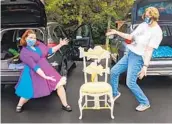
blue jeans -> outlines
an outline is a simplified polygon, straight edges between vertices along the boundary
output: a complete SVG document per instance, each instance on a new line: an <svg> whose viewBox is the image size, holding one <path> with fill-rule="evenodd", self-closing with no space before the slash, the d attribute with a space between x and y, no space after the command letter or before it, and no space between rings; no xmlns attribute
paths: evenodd
<svg viewBox="0 0 172 124"><path fill-rule="evenodd" d="M124 55L118 63L112 67L111 71L110 80L112 86L113 92L113 96L117 96L118 94L118 90L119 78L120 74L126 71L127 71L127 80L126 84L135 96L137 100L140 104L144 104L148 105L150 104L148 99L143 92L136 82L137 80L138 74L141 70L143 66L143 61L142 57L130 51L125 55Z"/></svg>

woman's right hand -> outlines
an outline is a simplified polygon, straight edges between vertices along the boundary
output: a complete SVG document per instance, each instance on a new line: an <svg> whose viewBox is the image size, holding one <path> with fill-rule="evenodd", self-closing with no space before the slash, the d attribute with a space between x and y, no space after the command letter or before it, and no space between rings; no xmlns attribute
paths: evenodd
<svg viewBox="0 0 172 124"><path fill-rule="evenodd" d="M106 33L106 37L107 36L113 35L118 33L117 32L115 29L108 29Z"/></svg>
<svg viewBox="0 0 172 124"><path fill-rule="evenodd" d="M52 76L46 76L45 79L47 80L54 81L55 83L56 79Z"/></svg>
<svg viewBox="0 0 172 124"><path fill-rule="evenodd" d="M63 46L68 44L69 42L70 41L66 38L62 40L60 37L60 45Z"/></svg>

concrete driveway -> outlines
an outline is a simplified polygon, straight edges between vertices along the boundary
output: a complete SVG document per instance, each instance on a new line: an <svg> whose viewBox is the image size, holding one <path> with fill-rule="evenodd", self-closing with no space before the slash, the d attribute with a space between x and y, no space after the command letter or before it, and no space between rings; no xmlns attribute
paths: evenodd
<svg viewBox="0 0 172 124"><path fill-rule="evenodd" d="M83 114L83 119L81 120L78 119L79 115L78 101L79 95L79 90L80 86L84 83L83 77L82 68L83 67L82 62L77 62L77 68L71 71L68 81L67 92L68 100L73 108L73 112L69 113L61 110L61 105L59 99L55 93L50 96L38 99L31 100L30 102L25 105L25 110L21 113L16 113L15 108L19 98L14 94L14 86L7 86L4 92L1 93L1 117L2 123L159 123L163 123L172 122L172 78L168 77L149 77L140 82L141 87L150 100L151 104L151 109L144 112L135 112L135 108L138 104L135 99L131 93L125 85L120 85L120 92L122 93L121 97L117 100L115 104L114 111L115 118L113 121L110 117L110 113L109 110L103 110L99 111L85 110Z"/></svg>

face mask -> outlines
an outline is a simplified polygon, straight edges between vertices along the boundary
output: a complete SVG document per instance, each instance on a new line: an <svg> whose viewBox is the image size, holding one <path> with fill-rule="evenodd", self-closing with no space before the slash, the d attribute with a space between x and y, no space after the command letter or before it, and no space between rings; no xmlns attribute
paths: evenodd
<svg viewBox="0 0 172 124"><path fill-rule="evenodd" d="M145 17L144 22L148 23L146 24L151 24L152 23L152 19L148 17Z"/></svg>
<svg viewBox="0 0 172 124"><path fill-rule="evenodd" d="M34 39L26 39L27 45L28 46L34 46L36 42L36 40Z"/></svg>

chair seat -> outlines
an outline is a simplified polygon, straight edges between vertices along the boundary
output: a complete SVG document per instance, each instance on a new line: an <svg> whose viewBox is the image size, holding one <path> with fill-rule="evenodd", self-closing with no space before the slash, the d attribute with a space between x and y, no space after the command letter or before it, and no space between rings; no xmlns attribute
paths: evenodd
<svg viewBox="0 0 172 124"><path fill-rule="evenodd" d="M80 89L81 91L81 92L85 93L96 94L100 93L104 93L108 92L112 90L111 85L105 82L89 82L84 84L83 84Z"/></svg>

